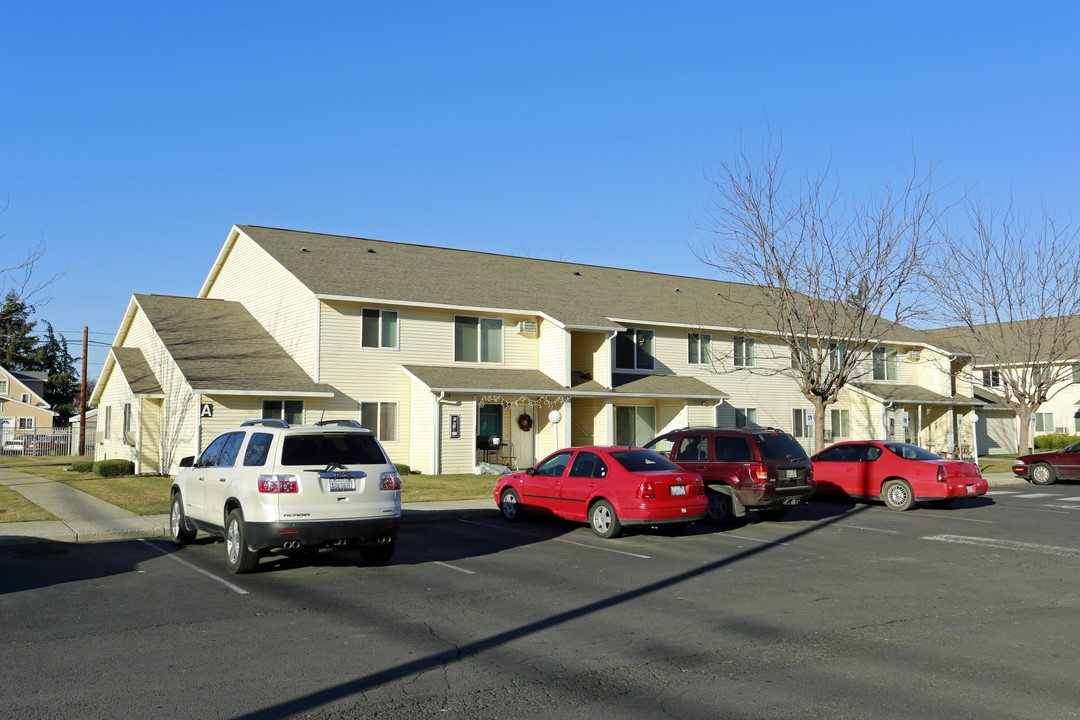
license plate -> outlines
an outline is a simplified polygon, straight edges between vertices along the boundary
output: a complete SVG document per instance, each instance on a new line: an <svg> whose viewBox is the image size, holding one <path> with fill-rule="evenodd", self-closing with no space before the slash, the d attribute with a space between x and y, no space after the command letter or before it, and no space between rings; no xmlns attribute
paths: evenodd
<svg viewBox="0 0 1080 720"><path fill-rule="evenodd" d="M975 486L973 485L966 485L966 490L968 494L974 494L975 492Z"/></svg>
<svg viewBox="0 0 1080 720"><path fill-rule="evenodd" d="M795 479L798 475L798 471L794 469L786 469L784 472L784 477L788 479Z"/></svg>
<svg viewBox="0 0 1080 720"><path fill-rule="evenodd" d="M670 486L670 494L673 496L686 496L686 486L679 485Z"/></svg>
<svg viewBox="0 0 1080 720"><path fill-rule="evenodd" d="M355 478L329 478L329 490L332 492L336 492L355 491Z"/></svg>

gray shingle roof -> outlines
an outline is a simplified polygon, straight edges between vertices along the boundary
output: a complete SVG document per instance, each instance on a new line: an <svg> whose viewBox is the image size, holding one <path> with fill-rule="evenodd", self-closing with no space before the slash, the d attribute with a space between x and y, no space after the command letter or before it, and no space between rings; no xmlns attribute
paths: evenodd
<svg viewBox="0 0 1080 720"><path fill-rule="evenodd" d="M151 295L134 295L135 299L192 389L201 392L235 392L308 396L331 396L335 393L330 386L316 383L271 336L240 303L231 301Z"/></svg>
<svg viewBox="0 0 1080 720"><path fill-rule="evenodd" d="M524 370L426 366L410 366L403 368L433 391L491 394L565 396L602 395L651 396L718 400L727 396L723 392L695 378L672 376L628 376L618 375L613 379L614 389L608 389L594 380L577 377L573 386L568 389L538 370Z"/></svg>
<svg viewBox="0 0 1080 720"><path fill-rule="evenodd" d="M693 326L769 329L775 327L760 287L722 281L471 251L251 226L236 226L317 295L377 299L400 302L499 309L544 314L571 328L621 329L611 318Z"/></svg>
<svg viewBox="0 0 1080 720"><path fill-rule="evenodd" d="M903 403L929 405L963 405L976 406L983 405L982 401L959 395L948 397L920 386L903 384L854 382L849 385L883 402Z"/></svg>
<svg viewBox="0 0 1080 720"><path fill-rule="evenodd" d="M112 347L111 351L120 369L132 392L136 396L158 396L162 395L162 389L155 375L151 369L141 349L129 347Z"/></svg>

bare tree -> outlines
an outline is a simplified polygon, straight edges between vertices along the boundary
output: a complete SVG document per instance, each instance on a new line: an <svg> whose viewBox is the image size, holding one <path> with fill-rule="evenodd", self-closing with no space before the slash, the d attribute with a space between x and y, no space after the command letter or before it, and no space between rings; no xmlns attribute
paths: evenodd
<svg viewBox="0 0 1080 720"><path fill-rule="evenodd" d="M787 190L780 150L767 144L758 163L742 147L720 165L719 177L709 180L715 189L709 229L713 239L700 258L729 278L754 287L732 301L746 304L742 315L747 328L774 334L792 355L790 366L763 370L791 377L814 408L815 448L824 445L825 411L849 382L867 371L873 350L899 326L920 316L920 274L941 216L934 204L938 193L929 172L919 177L916 165L910 178L897 190L886 184L881 192L849 204L842 203L830 168L819 176L800 179L795 190Z"/></svg>
<svg viewBox="0 0 1080 720"><path fill-rule="evenodd" d="M1069 223L1061 223L1044 208L1035 222L1019 213L1011 203L1005 210L995 210L970 201L967 210L972 233L951 235L931 276L943 312L957 327L956 340L997 372L1005 402L1019 417L1018 451L1031 447L1031 421L1034 413L1072 380L1073 364L1080 361L1080 232Z"/></svg>
<svg viewBox="0 0 1080 720"><path fill-rule="evenodd" d="M28 245L24 256L4 254L0 256L0 297L4 297L13 292L16 299L27 304L44 289L62 277L62 273L43 280L35 277L35 272L46 251L46 244L43 239ZM9 247L5 240L6 234L0 234L0 246ZM48 300L39 298L35 303L42 306ZM7 201L0 209L0 214L7 212Z"/></svg>

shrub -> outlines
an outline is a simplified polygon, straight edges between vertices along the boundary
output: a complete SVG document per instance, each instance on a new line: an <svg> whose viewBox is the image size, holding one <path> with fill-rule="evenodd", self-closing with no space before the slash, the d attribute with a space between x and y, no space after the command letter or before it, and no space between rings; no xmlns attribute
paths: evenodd
<svg viewBox="0 0 1080 720"><path fill-rule="evenodd" d="M1063 448L1079 440L1080 436L1052 433L1050 434L1039 435L1034 438L1034 447L1039 450L1054 450Z"/></svg>
<svg viewBox="0 0 1080 720"><path fill-rule="evenodd" d="M93 472L102 477L116 477L130 475L134 475L134 467L131 461L120 459L112 459L108 460L98 461L93 463Z"/></svg>
<svg viewBox="0 0 1080 720"><path fill-rule="evenodd" d="M408 476L411 472L410 466L406 464L399 463L395 463L394 465L400 476Z"/></svg>
<svg viewBox="0 0 1080 720"><path fill-rule="evenodd" d="M85 461L76 461L71 464L71 471L76 472L92 472L94 469L94 462L89 460Z"/></svg>

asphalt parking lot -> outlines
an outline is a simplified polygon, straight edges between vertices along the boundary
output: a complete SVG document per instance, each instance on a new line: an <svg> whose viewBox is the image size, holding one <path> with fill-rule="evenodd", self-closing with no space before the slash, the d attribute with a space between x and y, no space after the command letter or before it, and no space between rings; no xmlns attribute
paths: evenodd
<svg viewBox="0 0 1080 720"><path fill-rule="evenodd" d="M723 530L697 525L679 538L645 532L603 542L584 527L552 520L510 525L495 517L406 525L393 563L384 567L360 567L355 553L323 551L312 562L284 557L264 561L255 574L235 577L225 573L222 544L208 539L180 549L163 540L41 544L0 548L0 611L6 620L0 676L10 717L392 718L397 717L722 718L1063 718L1080 716L1080 694L1072 675L1077 659L1080 485L996 487L987 498L962 500L948 510L887 511L880 506L817 502L798 508L782 523L754 523Z"/></svg>

